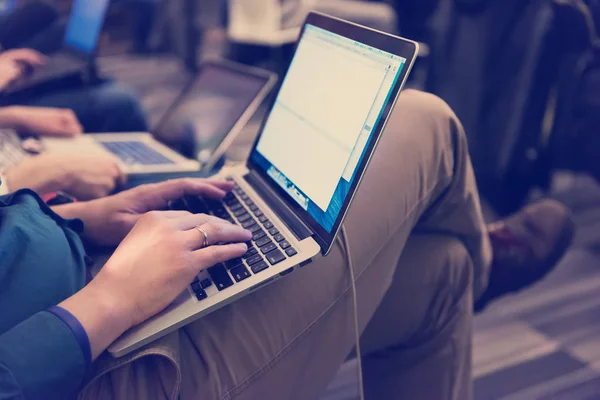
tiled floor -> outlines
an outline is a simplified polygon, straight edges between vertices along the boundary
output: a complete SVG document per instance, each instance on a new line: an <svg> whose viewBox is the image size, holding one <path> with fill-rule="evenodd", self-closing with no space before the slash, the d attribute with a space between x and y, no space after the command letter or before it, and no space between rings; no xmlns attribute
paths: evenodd
<svg viewBox="0 0 600 400"><path fill-rule="evenodd" d="M476 318L474 341L475 398L479 400L496 399L526 400L533 399L550 399L583 400L600 399L600 187L590 179L562 174L555 179L554 195L572 207L579 228L575 244L556 270L542 283L522 294L504 299ZM141 95L144 106L155 122L165 108L182 79L182 70L174 60L141 60L124 63L118 57L102 62L105 72L130 85ZM355 399L356 394L355 365L349 364L344 367L326 395L326 400ZM235 159L243 159L256 131L258 121L254 120L231 149L229 156Z"/></svg>

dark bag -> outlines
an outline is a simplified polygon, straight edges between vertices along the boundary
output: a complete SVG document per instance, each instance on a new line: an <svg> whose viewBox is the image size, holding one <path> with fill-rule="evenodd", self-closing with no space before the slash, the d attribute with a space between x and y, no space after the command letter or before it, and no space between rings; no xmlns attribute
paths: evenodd
<svg viewBox="0 0 600 400"><path fill-rule="evenodd" d="M451 16L437 36L435 49L443 49L432 55L432 72L427 88L447 101L465 125L478 184L483 195L500 214L511 212L520 206L533 186L547 186L550 174L549 139L553 129L552 110L555 106L557 84L561 81L566 61L575 47L570 41L577 40L576 36L566 34L562 16L563 10L558 0L491 0L484 2L458 1Z"/></svg>
<svg viewBox="0 0 600 400"><path fill-rule="evenodd" d="M584 45L573 55L566 70L559 88L560 97L558 103L552 145L557 164L563 167L588 172L600 182L600 163L599 159L600 145L600 0L581 0L566 2L571 8L570 25L580 27L578 42Z"/></svg>

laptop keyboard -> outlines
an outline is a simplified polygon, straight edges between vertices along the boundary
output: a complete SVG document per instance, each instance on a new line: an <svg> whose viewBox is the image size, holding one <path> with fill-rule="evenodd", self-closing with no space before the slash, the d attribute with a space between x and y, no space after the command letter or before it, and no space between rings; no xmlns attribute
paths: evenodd
<svg viewBox="0 0 600 400"><path fill-rule="evenodd" d="M297 252L285 237L262 212L259 208L236 183L234 190L221 201L191 197L187 197L180 204L173 204L171 208L186 209L191 212L210 214L237 224L254 233L251 241L247 243L249 251L243 256L211 267L201 273L190 285L198 300L208 298L205 289L214 284L219 291L223 290L231 286L265 270L297 254Z"/></svg>
<svg viewBox="0 0 600 400"><path fill-rule="evenodd" d="M0 171L4 171L9 168L20 163L30 156L22 149L20 138L13 131L7 130L0 130Z"/></svg>
<svg viewBox="0 0 600 400"><path fill-rule="evenodd" d="M170 164L174 164L174 162L146 144L138 141L117 141L111 142L100 141L99 143L122 160L127 165L149 165Z"/></svg>

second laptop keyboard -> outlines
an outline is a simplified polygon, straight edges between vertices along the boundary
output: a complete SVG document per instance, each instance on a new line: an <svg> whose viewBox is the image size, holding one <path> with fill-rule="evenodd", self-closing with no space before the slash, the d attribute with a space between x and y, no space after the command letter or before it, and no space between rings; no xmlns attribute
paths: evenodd
<svg viewBox="0 0 600 400"><path fill-rule="evenodd" d="M112 142L106 141L99 142L108 150L118 157L127 165L150 165L173 164L174 162L146 144L138 141L114 141Z"/></svg>

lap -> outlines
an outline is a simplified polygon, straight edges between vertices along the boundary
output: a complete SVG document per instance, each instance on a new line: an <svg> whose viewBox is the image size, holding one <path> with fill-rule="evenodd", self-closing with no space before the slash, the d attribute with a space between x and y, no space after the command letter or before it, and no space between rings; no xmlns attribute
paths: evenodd
<svg viewBox="0 0 600 400"><path fill-rule="evenodd" d="M367 352L375 352L386 346L407 344L425 332L433 338L459 308L443 307L440 312L430 314L428 306L438 301L451 306L471 291L470 255L458 239L431 241L432 246L425 251L406 252L410 260L399 261L413 228L423 213L448 187L453 173L453 138L446 133L451 112L442 102L431 96L405 91L369 167L345 222L357 282L360 328L364 329L379 307L390 288L401 282L391 302L385 301L392 310L394 326L387 341L368 331L364 339ZM340 246L336 245L328 256L321 258L272 284L187 326L167 339L179 349L170 355L178 367L169 375L181 377L181 398L271 398L302 399L318 397L350 352L354 343L351 289L347 263ZM142 378L130 386L129 396L142 391L150 378ZM418 296L412 296L418 288L422 288ZM126 369L136 370L131 364ZM408 286L414 290L403 291Z"/></svg>

